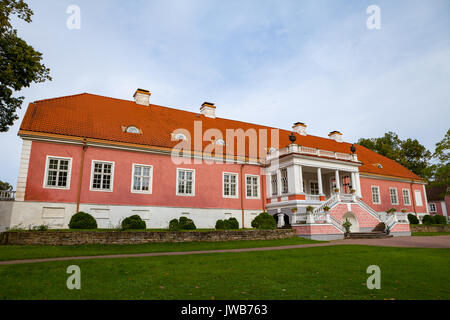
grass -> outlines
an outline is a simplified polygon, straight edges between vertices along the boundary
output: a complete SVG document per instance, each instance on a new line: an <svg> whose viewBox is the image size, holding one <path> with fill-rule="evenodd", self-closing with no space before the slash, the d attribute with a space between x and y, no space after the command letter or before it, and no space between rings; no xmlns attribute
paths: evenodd
<svg viewBox="0 0 450 320"><path fill-rule="evenodd" d="M297 237L273 240L250 240L218 242L194 242L172 243L156 243L129 245L89 245L67 246L0 246L0 261L11 260L41 258L79 256L104 255L115 254L138 253L163 252L188 251L243 248L278 246L315 243L321 242Z"/></svg>
<svg viewBox="0 0 450 320"><path fill-rule="evenodd" d="M450 235L450 232L412 232L411 235L414 236L435 236Z"/></svg>
<svg viewBox="0 0 450 320"><path fill-rule="evenodd" d="M450 299L449 275L450 249L399 248L343 245L336 246L260 252L229 253L118 259L63 261L18 265L0 266L0 299L209 299L362 299L366 300L379 299ZM81 290L68 290L66 286L68 275L65 271L69 265L78 265L81 269ZM378 265L381 269L381 290L369 290L365 284L369 276L366 272L369 265Z"/></svg>

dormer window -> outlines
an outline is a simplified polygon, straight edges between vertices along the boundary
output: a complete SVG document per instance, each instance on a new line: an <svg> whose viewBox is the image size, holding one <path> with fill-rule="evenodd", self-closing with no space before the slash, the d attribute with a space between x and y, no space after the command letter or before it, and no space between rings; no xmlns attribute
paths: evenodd
<svg viewBox="0 0 450 320"><path fill-rule="evenodd" d="M216 141L215 139L215 144L220 145L225 145L225 141L222 139L217 139Z"/></svg>
<svg viewBox="0 0 450 320"><path fill-rule="evenodd" d="M187 139L185 135L181 133L179 133L175 135L175 140L181 140L186 141Z"/></svg>
<svg viewBox="0 0 450 320"><path fill-rule="evenodd" d="M378 163L377 163L373 164L373 165L380 169L381 169L383 168L382 164Z"/></svg>
<svg viewBox="0 0 450 320"><path fill-rule="evenodd" d="M126 128L126 132L128 133L139 134L141 133L140 129L134 126L130 126Z"/></svg>
<svg viewBox="0 0 450 320"><path fill-rule="evenodd" d="M269 153L272 153L276 151L276 148L272 147L269 149Z"/></svg>

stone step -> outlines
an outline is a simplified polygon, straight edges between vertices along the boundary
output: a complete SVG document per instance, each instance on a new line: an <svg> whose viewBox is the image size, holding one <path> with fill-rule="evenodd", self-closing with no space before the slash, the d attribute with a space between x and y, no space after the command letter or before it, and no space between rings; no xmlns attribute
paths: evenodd
<svg viewBox="0 0 450 320"><path fill-rule="evenodd" d="M350 233L346 235L346 239L371 239L371 238L375 239L384 238L389 238L394 236L390 235L389 235L383 232L377 231L373 231L375 232L364 232Z"/></svg>

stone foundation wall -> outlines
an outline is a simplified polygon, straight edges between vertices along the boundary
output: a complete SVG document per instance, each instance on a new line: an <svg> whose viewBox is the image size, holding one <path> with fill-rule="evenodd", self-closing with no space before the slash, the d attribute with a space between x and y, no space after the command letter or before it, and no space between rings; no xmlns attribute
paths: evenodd
<svg viewBox="0 0 450 320"><path fill-rule="evenodd" d="M450 232L450 225L410 225L411 232Z"/></svg>
<svg viewBox="0 0 450 320"><path fill-rule="evenodd" d="M193 242L204 241L208 242L242 240L261 240L291 238L295 236L295 230L287 229L275 230L246 230L212 231L202 232L198 231L190 232L162 232L102 231L94 232L96 231L51 231L37 232L39 231L4 232L0 234L0 244L5 245L71 245L94 244L137 244L161 242Z"/></svg>

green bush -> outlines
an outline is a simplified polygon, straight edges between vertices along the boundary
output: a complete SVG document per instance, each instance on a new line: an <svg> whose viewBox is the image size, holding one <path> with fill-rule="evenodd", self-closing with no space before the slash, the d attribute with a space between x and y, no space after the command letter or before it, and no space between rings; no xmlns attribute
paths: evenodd
<svg viewBox="0 0 450 320"><path fill-rule="evenodd" d="M178 219L180 220L174 219L169 222L169 230L175 231L180 230L195 230L196 228L196 226L192 219L187 219L189 218L183 216Z"/></svg>
<svg viewBox="0 0 450 320"><path fill-rule="evenodd" d="M446 217L439 215L436 215L432 216L433 225L434 224L443 224L443 225L447 224Z"/></svg>
<svg viewBox="0 0 450 320"><path fill-rule="evenodd" d="M134 215L124 219L121 224L122 228L122 230L139 229L146 229L146 225L145 221L143 221L139 215Z"/></svg>
<svg viewBox="0 0 450 320"><path fill-rule="evenodd" d="M69 228L72 229L97 229L97 223L95 219L89 214L84 212L78 212L72 216L70 221L69 224Z"/></svg>
<svg viewBox="0 0 450 320"><path fill-rule="evenodd" d="M276 227L276 222L273 216L272 216L266 212L262 212L264 213L261 213L253 220L251 224L253 228L262 229L275 229Z"/></svg>
<svg viewBox="0 0 450 320"><path fill-rule="evenodd" d="M410 223L411 224L419 224L419 220L418 219L415 215L412 214L408 214L407 216Z"/></svg>
<svg viewBox="0 0 450 320"><path fill-rule="evenodd" d="M239 223L237 219L235 218L230 218L226 220L217 220L215 228L218 230L232 230L239 229Z"/></svg>
<svg viewBox="0 0 450 320"><path fill-rule="evenodd" d="M425 215L424 217L423 215L422 222L424 224L429 225L433 224L433 218L429 215Z"/></svg>

